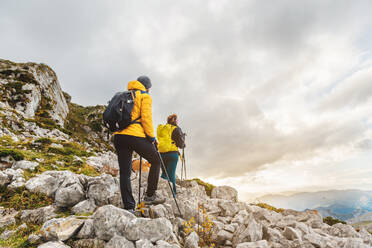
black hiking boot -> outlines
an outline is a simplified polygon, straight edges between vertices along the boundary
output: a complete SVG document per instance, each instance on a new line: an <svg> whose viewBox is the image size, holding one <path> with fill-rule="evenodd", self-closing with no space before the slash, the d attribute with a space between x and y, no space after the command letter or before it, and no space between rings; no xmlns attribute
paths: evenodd
<svg viewBox="0 0 372 248"><path fill-rule="evenodd" d="M156 192L151 196L147 196L147 194L145 195L144 200L146 205L155 205L164 203L166 200L167 199L160 197L162 196L157 195Z"/></svg>

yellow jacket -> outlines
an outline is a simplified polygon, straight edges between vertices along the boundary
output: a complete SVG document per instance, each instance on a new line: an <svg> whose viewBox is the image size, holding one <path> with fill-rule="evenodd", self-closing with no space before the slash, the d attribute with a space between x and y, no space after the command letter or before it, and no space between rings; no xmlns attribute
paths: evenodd
<svg viewBox="0 0 372 248"><path fill-rule="evenodd" d="M135 80L128 83L128 90L135 90L135 100L133 109L131 115L132 120L134 120L141 116L141 120L137 120L142 124L137 124L135 123L130 125L125 129L121 131L116 132L113 134L118 134L129 135L139 137L148 137L152 139L154 138L154 132L152 116L152 99L150 95L146 93L146 89L140 82Z"/></svg>

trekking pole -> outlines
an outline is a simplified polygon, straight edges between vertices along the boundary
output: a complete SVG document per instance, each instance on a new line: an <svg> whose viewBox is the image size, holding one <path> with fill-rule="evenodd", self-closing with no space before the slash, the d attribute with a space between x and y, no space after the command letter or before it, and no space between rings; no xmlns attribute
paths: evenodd
<svg viewBox="0 0 372 248"><path fill-rule="evenodd" d="M181 169L181 181L183 181L183 174L184 168L183 155L180 154L181 160L181 166L182 164Z"/></svg>
<svg viewBox="0 0 372 248"><path fill-rule="evenodd" d="M182 158L183 166L182 165L183 169L184 167L185 179L187 179L187 176L186 171L187 173L186 167L186 163L184 149L183 147L182 152L182 156L183 160Z"/></svg>
<svg viewBox="0 0 372 248"><path fill-rule="evenodd" d="M162 165L163 170L165 173L168 180L167 180L169 187L171 190L173 198L176 204L178 210L181 217L182 219L183 217L181 211L178 204L177 200L175 196L175 193L170 183L170 179L164 163L160 153L157 148L154 142L153 145L156 151L157 152L161 162L161 167Z"/></svg>
<svg viewBox="0 0 372 248"><path fill-rule="evenodd" d="M142 164L142 158L140 155L139 166L139 183L138 198L138 204L141 203L141 180Z"/></svg>

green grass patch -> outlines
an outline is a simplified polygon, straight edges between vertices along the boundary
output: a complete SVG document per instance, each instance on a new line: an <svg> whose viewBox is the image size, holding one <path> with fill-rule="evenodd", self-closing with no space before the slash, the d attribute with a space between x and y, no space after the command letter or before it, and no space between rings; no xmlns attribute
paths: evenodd
<svg viewBox="0 0 372 248"><path fill-rule="evenodd" d="M284 209L282 208L277 208L268 204L264 203L259 203L254 205L256 205L256 206L267 209L271 211L276 211L274 212L280 213L284 211Z"/></svg>
<svg viewBox="0 0 372 248"><path fill-rule="evenodd" d="M9 239L5 240L0 239L0 247L29 248L36 248L37 246L38 245L33 245L28 242L27 240L30 234L38 234L41 228L41 225L35 225L30 223L26 223L28 227L17 230L17 232L12 235ZM20 224L19 223L15 225L5 228L9 230L14 230L18 228ZM0 232L1 234L1 229Z"/></svg>
<svg viewBox="0 0 372 248"><path fill-rule="evenodd" d="M34 193L27 190L24 186L14 189L10 189L5 186L0 186L0 206L7 208L13 208L17 210L34 209L50 205L53 203L53 199L49 197L44 194L40 193Z"/></svg>
<svg viewBox="0 0 372 248"><path fill-rule="evenodd" d="M4 157L11 156L14 160L19 161L24 159L24 155L21 151L14 149L10 149L4 148L6 149L0 149L0 157Z"/></svg>
<svg viewBox="0 0 372 248"><path fill-rule="evenodd" d="M188 181L195 181L200 185L204 187L207 195L210 196L211 196L211 191L212 193L213 188L217 187L209 183L205 182L198 178L194 178L190 180L185 180Z"/></svg>
<svg viewBox="0 0 372 248"><path fill-rule="evenodd" d="M331 226L338 223L346 224L346 222L332 217L330 216L323 218L323 222Z"/></svg>

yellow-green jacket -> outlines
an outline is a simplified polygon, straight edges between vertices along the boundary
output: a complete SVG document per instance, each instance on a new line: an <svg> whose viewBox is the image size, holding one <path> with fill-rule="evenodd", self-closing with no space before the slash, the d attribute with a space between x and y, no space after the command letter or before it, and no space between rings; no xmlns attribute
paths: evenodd
<svg viewBox="0 0 372 248"><path fill-rule="evenodd" d="M146 88L138 80L128 82L128 90L135 90L135 99L134 106L132 111L131 116L132 121L138 119L136 118L142 117L138 121L142 124L133 123L125 129L121 131L115 132L115 134L131 135L132 136L154 139L154 132L152 116L152 99L150 95L146 92Z"/></svg>

